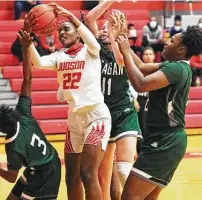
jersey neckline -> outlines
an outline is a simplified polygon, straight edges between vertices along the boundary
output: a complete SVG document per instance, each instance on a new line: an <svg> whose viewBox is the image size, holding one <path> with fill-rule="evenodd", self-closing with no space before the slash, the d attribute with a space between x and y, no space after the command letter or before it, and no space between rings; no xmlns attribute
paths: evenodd
<svg viewBox="0 0 202 200"><path fill-rule="evenodd" d="M8 139L5 139L4 142L6 144L11 142L15 140L17 137L19 133L20 128L20 124L18 120L17 125L17 130L15 134L15 135Z"/></svg>

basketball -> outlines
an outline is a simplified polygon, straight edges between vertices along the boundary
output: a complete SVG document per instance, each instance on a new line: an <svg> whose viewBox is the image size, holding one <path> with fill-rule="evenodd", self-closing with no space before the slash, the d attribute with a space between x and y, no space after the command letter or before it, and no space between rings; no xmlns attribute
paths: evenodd
<svg viewBox="0 0 202 200"><path fill-rule="evenodd" d="M53 8L50 6L43 4L42 5L34 6L36 7L32 8L28 14L28 15L31 13L35 13L35 20L37 17L37 19L36 23L32 26L32 32L39 36L44 35L49 35L55 31L57 29L58 19L55 13Z"/></svg>

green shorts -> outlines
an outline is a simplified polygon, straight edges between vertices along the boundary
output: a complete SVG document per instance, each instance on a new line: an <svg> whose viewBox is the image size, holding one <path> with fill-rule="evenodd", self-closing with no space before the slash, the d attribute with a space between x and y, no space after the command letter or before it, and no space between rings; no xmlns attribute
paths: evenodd
<svg viewBox="0 0 202 200"><path fill-rule="evenodd" d="M163 187L167 185L171 180L175 171L177 168L185 153L187 145L187 136L184 130L180 130L170 133L165 133L152 135L152 133L148 134L150 137L144 139L143 142L140 153L136 161L133 166L132 173L141 178L158 186Z"/></svg>
<svg viewBox="0 0 202 200"><path fill-rule="evenodd" d="M21 177L20 177L12 190L12 192L17 198L23 197L27 199L35 199L52 200L56 200L57 198L60 184L61 176L61 163L58 157L54 165L48 169L44 170L33 170L29 168L26 168L23 173Z"/></svg>
<svg viewBox="0 0 202 200"><path fill-rule="evenodd" d="M128 137L135 137L142 138L141 132L139 124L138 117L137 113L133 105L130 105L118 111L111 113L112 121L112 126L110 138L109 142L112 143L117 141L123 138Z"/></svg>

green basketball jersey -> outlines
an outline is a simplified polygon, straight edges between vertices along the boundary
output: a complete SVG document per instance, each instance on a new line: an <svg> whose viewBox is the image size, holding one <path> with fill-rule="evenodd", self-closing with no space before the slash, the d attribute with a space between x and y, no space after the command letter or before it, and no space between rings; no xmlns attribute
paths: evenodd
<svg viewBox="0 0 202 200"><path fill-rule="evenodd" d="M185 118L185 109L187 104L188 98L191 82L192 76L192 72L189 64L185 61L179 61L177 62L165 62L161 64L160 69L165 75L169 81L170 85L164 88L149 92L149 98L145 110L149 112L147 112L147 118L146 123L148 133L154 133L171 132L178 129L183 129L185 125L184 116Z"/></svg>
<svg viewBox="0 0 202 200"><path fill-rule="evenodd" d="M14 170L18 170L23 166L28 167L32 167L36 169L44 169L48 168L52 160L54 160L57 155L57 153L53 146L47 141L45 137L36 120L32 115L31 110L31 100L29 97L21 96L15 110L19 113L20 117L16 134L15 133L16 138L12 141L13 137L7 140L6 147L5 145L7 157L8 165L8 169Z"/></svg>
<svg viewBox="0 0 202 200"><path fill-rule="evenodd" d="M125 67L120 67L116 62L112 52L110 51L99 41L101 48L100 55L102 67L101 72L101 83L102 91L104 95L105 102L108 107L110 111L119 109L125 106L130 105L133 101L133 99L129 89L129 83L127 73Z"/></svg>

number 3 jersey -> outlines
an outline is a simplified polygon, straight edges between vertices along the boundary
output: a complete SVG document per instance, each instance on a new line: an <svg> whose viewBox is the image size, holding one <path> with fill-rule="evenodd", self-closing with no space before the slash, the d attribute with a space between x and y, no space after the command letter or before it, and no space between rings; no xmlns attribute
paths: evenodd
<svg viewBox="0 0 202 200"><path fill-rule="evenodd" d="M74 56L67 54L64 49L51 54L48 56L43 56L42 59L47 59L52 62L52 66L54 66L57 71L58 81L61 88L62 86L64 96L68 104L72 107L74 112L80 109L88 106L92 106L97 104L104 103L104 98L102 93L100 84L101 80L101 64L99 56L92 55L88 50L85 44L84 47Z"/></svg>
<svg viewBox="0 0 202 200"><path fill-rule="evenodd" d="M20 118L18 123L16 132L12 138L6 138L6 142L5 146L6 150L8 166L8 169L13 170L19 170L23 166L36 169L40 169L40 170L49 168L53 165L55 160L58 156L56 151L54 148L46 139L35 118L31 115L31 100L29 97L21 96L17 105L16 110L18 113Z"/></svg>

